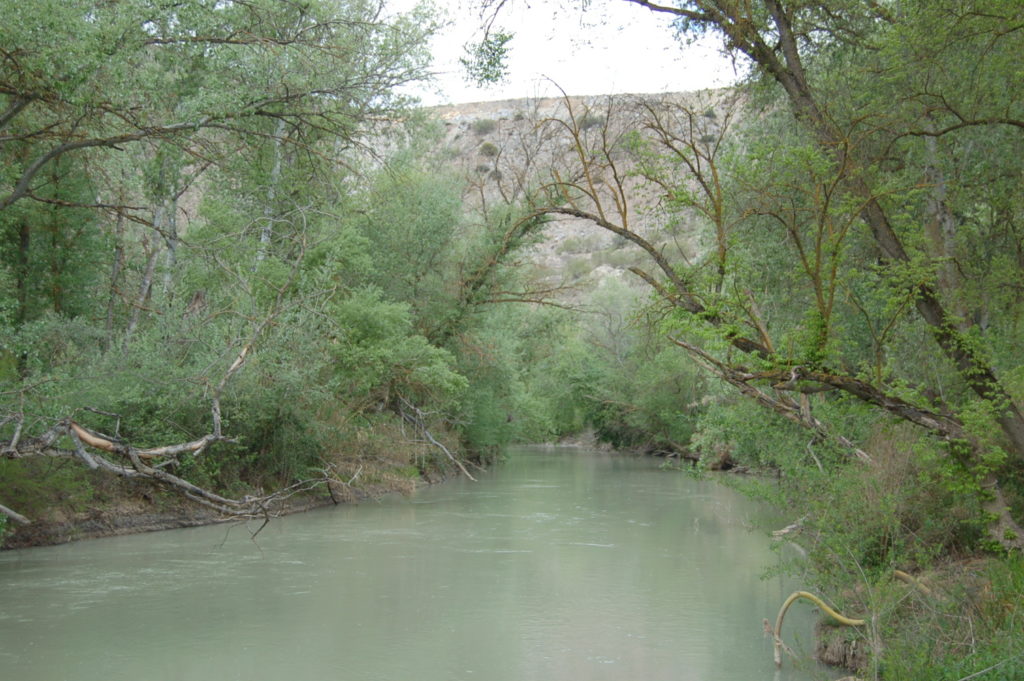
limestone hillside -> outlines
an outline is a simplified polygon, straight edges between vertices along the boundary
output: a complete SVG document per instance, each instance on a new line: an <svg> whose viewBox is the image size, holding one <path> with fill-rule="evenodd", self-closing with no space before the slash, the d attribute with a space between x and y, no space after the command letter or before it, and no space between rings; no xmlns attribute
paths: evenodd
<svg viewBox="0 0 1024 681"><path fill-rule="evenodd" d="M661 205L660 197L635 176L636 160L619 148L628 134L644 130L652 111L659 111L665 127L690 125L693 120L680 118L678 111L700 111L704 125L723 118L714 112L734 104L726 91L713 92L623 96L503 100L444 106L434 110L444 124L444 150L471 182L471 201L488 211L511 201L521 201L525 193L551 181L556 172L561 179L583 177L577 143L581 143L591 157L606 148L616 148L611 155L616 164L614 172L605 165L600 168L602 176L593 179L599 193L619 175L629 204L623 209L630 228L659 246L671 261L691 261L703 251L700 222L691 214L670 213ZM544 238L531 248L527 258L539 282L568 287L562 296L573 300L608 276L622 277L627 281L641 283L627 269L633 266L650 267L646 254L631 242L583 220L567 218L554 221L545 228ZM606 212L617 207L610 192L601 197ZM584 200L593 209L593 201Z"/></svg>

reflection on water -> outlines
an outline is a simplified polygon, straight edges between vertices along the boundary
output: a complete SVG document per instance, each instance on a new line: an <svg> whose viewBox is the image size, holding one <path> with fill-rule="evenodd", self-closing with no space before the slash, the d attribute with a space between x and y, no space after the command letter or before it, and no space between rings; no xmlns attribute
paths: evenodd
<svg viewBox="0 0 1024 681"><path fill-rule="evenodd" d="M456 481L403 498L295 515L273 522L253 543L243 528L207 527L101 540L0 554L0 677L21 680L281 680L332 679L380 681L476 679L491 681L630 680L735 681L820 678L817 668L787 669L777 676L761 621L772 618L793 585L759 577L774 558L763 535L749 530L762 509L730 489L656 469L656 461L614 457L582 450L523 449L512 452L508 463L478 482ZM809 648L810 612L794 610L787 619L787 644Z"/></svg>

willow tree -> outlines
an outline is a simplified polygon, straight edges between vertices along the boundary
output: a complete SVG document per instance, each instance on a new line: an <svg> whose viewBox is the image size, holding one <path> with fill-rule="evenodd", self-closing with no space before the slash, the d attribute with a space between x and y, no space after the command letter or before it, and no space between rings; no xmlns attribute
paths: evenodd
<svg viewBox="0 0 1024 681"><path fill-rule="evenodd" d="M397 88L427 75L426 38L437 25L422 7L404 16L387 16L382 3L371 0L289 2L285 0L102 3L84 1L5 3L0 8L0 212L4 280L17 284L0 294L4 340L0 355L2 458L66 457L121 476L151 478L235 515L257 512L262 502L221 497L169 472L183 454L209 456L208 446L232 439L222 426L221 395L288 309L294 308L306 245L305 217L322 209L282 185L291 178L337 180L337 172L373 150L360 148L370 133L404 115L407 102ZM252 228L224 236L202 255L226 289L255 292L248 307L207 310L206 320L231 319L223 335L185 339L188 344L220 348L206 368L188 381L203 387L208 430L173 444L130 442L97 414L105 405L61 402L58 374L106 348L105 363L119 371L92 377L91 383L109 383L108 394L157 394L133 359L121 365L146 322L157 328L136 356L163 357L169 369L182 366L167 325L187 326L203 308L202 290L171 296L184 269L180 249L188 243L187 227L176 218L198 219L204 195L233 193L239 213L250 215ZM52 309L29 298L42 294L30 280L59 249L110 273L109 279L78 277L75 308ZM37 235L47 230L47 213L59 217L61 243L45 248ZM251 255L241 269L232 260L241 251ZM196 334L213 333L214 324L192 329ZM107 433L89 426L89 419L109 426ZM166 414L151 414L153 424L165 423ZM106 316L105 334L94 325Z"/></svg>
<svg viewBox="0 0 1024 681"><path fill-rule="evenodd" d="M1018 330L1022 246L1019 155L1024 109L1017 56L1021 51L1021 9L998 2L742 2L703 0L668 3L627 0L643 9L671 16L682 36L718 34L726 50L751 67L744 126L753 132L745 138L726 134L731 109L717 102L630 104L624 128L586 129L585 112L568 110L556 124L567 133L576 171L559 168L535 202L535 212L586 220L636 244L648 254L653 268L637 271L677 313L672 340L715 374L761 404L841 445L862 461L871 455L813 413L810 397L819 393L845 394L893 419L915 424L942 441L959 476L982 495L991 539L1009 547L1024 547L1024 536L1010 512L1003 486L1018 486L1024 455L1019 357L1011 350ZM643 194L656 195L665 225L682 212L709 228L708 256L695 263L666 247L663 237L648 231L637 209Z"/></svg>
<svg viewBox="0 0 1024 681"><path fill-rule="evenodd" d="M1007 327L1019 311L1019 300L1003 300L999 310L985 290L970 290L963 272L988 270L994 254L974 249L988 238L1004 241L1020 253L1019 210L985 189L983 175L997 184L1022 173L1019 163L977 148L987 143L1006 150L1021 145L1024 111L1020 88L1006 85L1022 78L1015 59L1022 46L1018 30L1022 10L997 2L804 3L767 0L761 3L687 2L668 7L641 1L635 4L676 17L679 29L686 33L718 32L728 48L749 58L757 74L780 88L800 137L794 142L818 157L801 188L813 211L771 216L784 224L818 295L816 315L825 341L834 332L828 327L829 304L823 304L821 293L835 295L821 276L825 259L842 257L844 230L858 231L869 241L885 286L907 300L948 365L974 397L931 400L898 397L898 383L914 370L896 366L889 375L860 376L819 363L805 368L785 362L764 379L792 383L804 382L841 390L943 436L990 496L985 509L993 514L992 538L1008 546L1024 546L1024 537L1011 518L999 488L1000 475L1014 475L1024 465L1024 418L1013 377L1019 372L1019 360L1006 355ZM819 232L817 256L812 257L798 235L809 227ZM987 282L993 291L1020 278L1010 268ZM989 422L1001 433L992 439Z"/></svg>

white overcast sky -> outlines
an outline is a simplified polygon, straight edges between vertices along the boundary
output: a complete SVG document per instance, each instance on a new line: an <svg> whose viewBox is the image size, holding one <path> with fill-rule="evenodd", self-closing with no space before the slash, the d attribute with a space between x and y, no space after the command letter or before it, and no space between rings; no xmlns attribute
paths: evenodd
<svg viewBox="0 0 1024 681"><path fill-rule="evenodd" d="M578 10L578 0L509 0L493 26L516 34L510 45L508 82L482 89L466 82L459 61L467 42L479 40L482 34L478 3L473 0L435 0L434 4L447 15L451 23L432 43L439 92L417 88L414 92L427 105L559 95L551 81L558 83L569 95L588 95L696 90L729 85L738 79L730 61L719 54L717 38L685 47L676 39L668 17L620 0L592 0L585 15ZM390 10L399 12L413 5L416 0L388 0Z"/></svg>

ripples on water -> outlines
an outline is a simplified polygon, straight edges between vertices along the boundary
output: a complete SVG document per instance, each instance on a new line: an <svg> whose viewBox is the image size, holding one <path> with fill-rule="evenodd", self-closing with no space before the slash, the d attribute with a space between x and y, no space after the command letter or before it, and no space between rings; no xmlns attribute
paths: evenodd
<svg viewBox="0 0 1024 681"><path fill-rule="evenodd" d="M760 621L772 618L792 586L758 576L775 561L763 534L748 529L765 511L728 488L656 469L657 462L574 450L523 449L512 452L509 462L476 484L460 480L417 492L415 496L323 510L276 520L252 542L244 528L207 527L107 539L0 554L0 678L22 681L311 680L327 679L401 681L476 679L491 681L671 680L698 681L802 680L822 677L822 671L808 666L776 673ZM786 620L787 644L809 648L810 613L797 611Z"/></svg>

